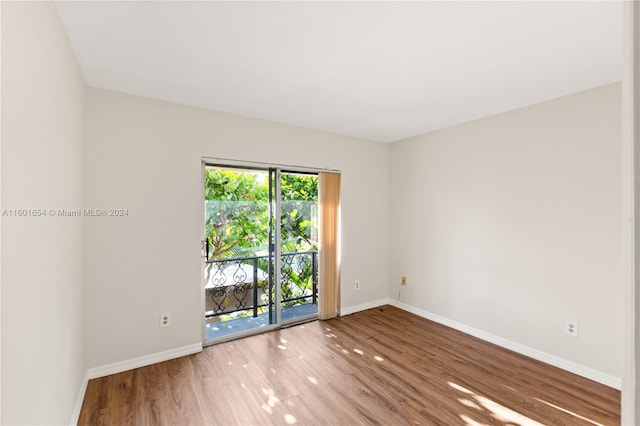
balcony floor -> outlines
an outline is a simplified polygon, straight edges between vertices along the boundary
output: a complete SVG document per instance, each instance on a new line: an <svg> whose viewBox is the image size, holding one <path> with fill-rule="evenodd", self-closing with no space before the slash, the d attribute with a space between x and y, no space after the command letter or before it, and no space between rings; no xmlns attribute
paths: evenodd
<svg viewBox="0 0 640 426"><path fill-rule="evenodd" d="M245 331L252 330L269 325L268 313L258 314L256 318L252 317L238 318L223 322L206 324L205 331L205 339L208 340L218 338ZM283 322L297 318L313 314L317 314L317 304L308 303L306 304L285 308L283 308L281 317Z"/></svg>

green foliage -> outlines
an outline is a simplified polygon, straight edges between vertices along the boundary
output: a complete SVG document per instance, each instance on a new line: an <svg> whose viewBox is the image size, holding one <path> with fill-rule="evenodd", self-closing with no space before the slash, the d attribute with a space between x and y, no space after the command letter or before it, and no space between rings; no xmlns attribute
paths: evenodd
<svg viewBox="0 0 640 426"><path fill-rule="evenodd" d="M206 227L210 248L210 260L250 254L254 250L266 247L268 240L268 184L266 173L262 173L263 179L259 179L257 173L209 168L205 174ZM317 249L317 176L309 175L283 174L281 178L281 220L282 242L293 251Z"/></svg>
<svg viewBox="0 0 640 426"><path fill-rule="evenodd" d="M291 247L290 251L309 250L317 250L318 245L317 228L317 207L318 193L317 176L311 175L282 174L281 179L281 193L282 197L281 208L282 244ZM293 243L294 247L287 243Z"/></svg>
<svg viewBox="0 0 640 426"><path fill-rule="evenodd" d="M294 200L317 201L318 197L318 193L317 176L312 175L281 174L281 192L283 200Z"/></svg>
<svg viewBox="0 0 640 426"><path fill-rule="evenodd" d="M255 174L230 170L212 169L207 169L205 175L205 194L206 206L205 219L208 242L211 248L210 259L219 259L233 255L235 248L248 249L257 247L265 244L268 238L268 184L265 179L260 181Z"/></svg>
<svg viewBox="0 0 640 426"><path fill-rule="evenodd" d="M313 257L311 253L302 254L283 256L281 264L281 272L282 276L281 283L281 290L282 300L292 299L303 296L311 296L313 293ZM309 303L309 300L305 301L301 300L296 300L288 302L283 302L281 306L285 307L294 306L303 303Z"/></svg>
<svg viewBox="0 0 640 426"><path fill-rule="evenodd" d="M239 171L207 168L205 172L205 216L207 237L210 249L209 259L219 260L232 257L253 256L266 250L268 245L269 213L268 174L264 172ZM281 174L281 227L282 253L291 253L318 249L317 224L317 207L318 193L317 176L311 175ZM303 267L299 265L283 264L280 286L283 299L293 298L312 293L313 283L312 269L309 263ZM262 295L264 303L268 297L267 281L259 280L257 285L266 291ZM261 258L258 265L261 271L268 271L267 259ZM302 300L283 304L284 307L304 303ZM207 279L211 273L210 267L206 269ZM243 312L234 315L247 315Z"/></svg>

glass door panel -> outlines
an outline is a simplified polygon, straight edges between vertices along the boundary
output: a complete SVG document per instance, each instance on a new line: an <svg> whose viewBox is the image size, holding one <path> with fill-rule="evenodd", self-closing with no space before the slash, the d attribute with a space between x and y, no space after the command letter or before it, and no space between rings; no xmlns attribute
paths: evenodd
<svg viewBox="0 0 640 426"><path fill-rule="evenodd" d="M205 296L205 343L252 333L259 329L275 326L276 298L273 290L274 262L273 245L274 239L273 225L274 210L273 172L265 170L236 169L204 166L204 221L205 238L203 242L205 259L203 273Z"/></svg>
<svg viewBox="0 0 640 426"><path fill-rule="evenodd" d="M205 302L204 311L204 342L209 344L277 328L283 324L305 321L317 317L318 281L318 174L305 174L269 169L229 168L210 165L204 165L204 206L203 277Z"/></svg>
<svg viewBox="0 0 640 426"><path fill-rule="evenodd" d="M280 234L281 239L280 268L280 306L282 323L292 323L317 317L318 247L318 174L305 174L282 171L280 175Z"/></svg>

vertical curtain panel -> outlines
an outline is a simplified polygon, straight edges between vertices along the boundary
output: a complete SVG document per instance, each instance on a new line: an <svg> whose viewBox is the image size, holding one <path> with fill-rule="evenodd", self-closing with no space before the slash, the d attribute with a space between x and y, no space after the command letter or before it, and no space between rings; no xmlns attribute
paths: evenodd
<svg viewBox="0 0 640 426"><path fill-rule="evenodd" d="M339 313L340 287L339 239L340 231L340 173L319 173L319 231L320 235L319 246L319 254L318 313L319 319L324 320L336 317Z"/></svg>

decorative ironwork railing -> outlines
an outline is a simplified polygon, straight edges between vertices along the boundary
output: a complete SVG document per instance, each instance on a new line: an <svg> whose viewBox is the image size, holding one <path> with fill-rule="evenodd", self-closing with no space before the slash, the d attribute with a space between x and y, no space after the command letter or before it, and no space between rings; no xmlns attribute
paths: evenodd
<svg viewBox="0 0 640 426"><path fill-rule="evenodd" d="M211 318L242 311L253 311L252 316L257 317L260 312L273 312L275 292L272 284L273 280L269 280L269 256L265 256L240 257L207 261L205 290L206 298L206 318ZM281 276L280 280L281 306L286 307L298 305L304 303L317 304L318 261L316 251L284 253L281 256Z"/></svg>

